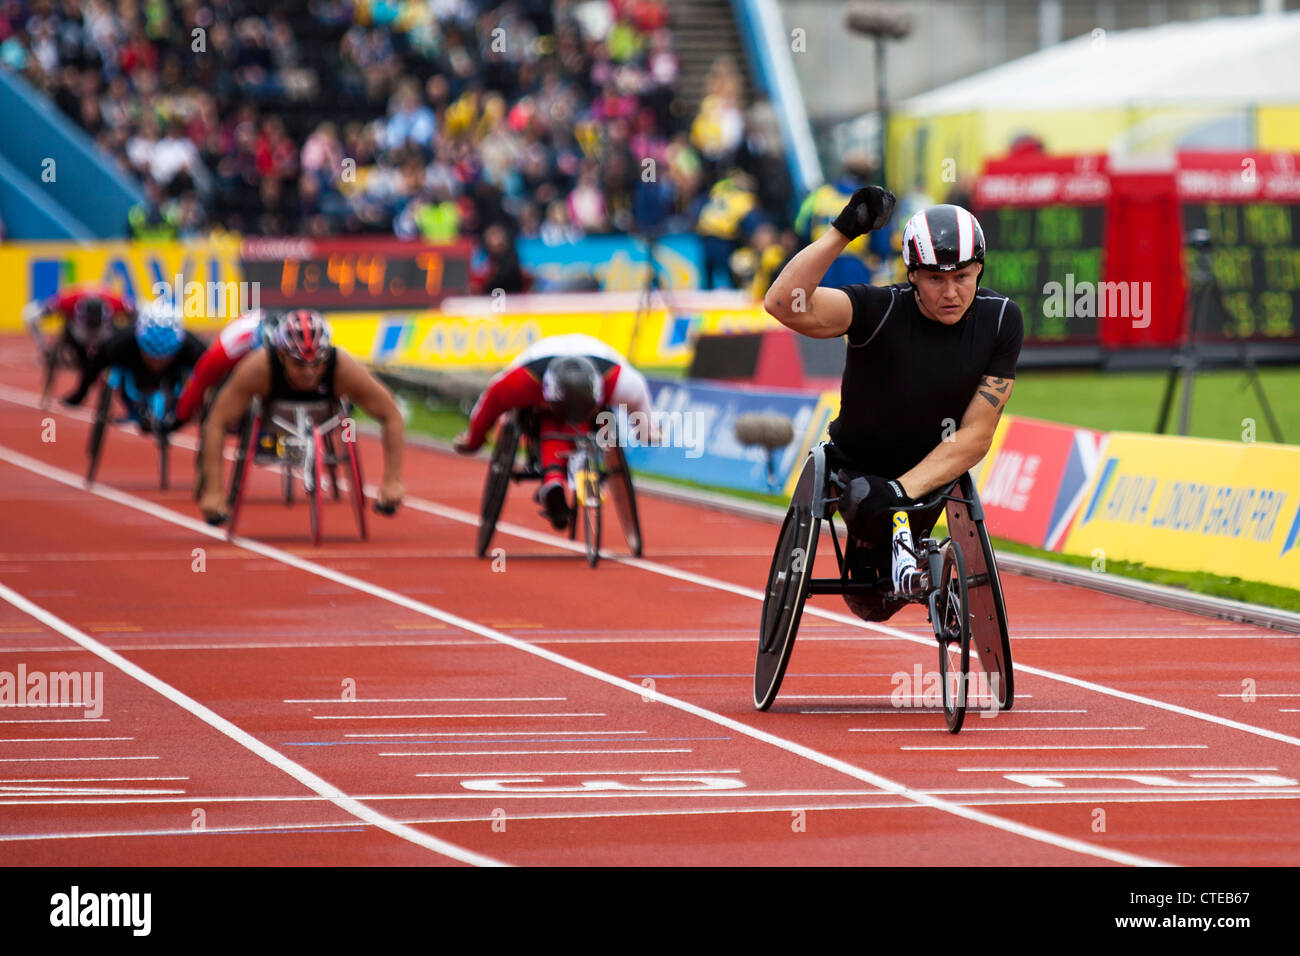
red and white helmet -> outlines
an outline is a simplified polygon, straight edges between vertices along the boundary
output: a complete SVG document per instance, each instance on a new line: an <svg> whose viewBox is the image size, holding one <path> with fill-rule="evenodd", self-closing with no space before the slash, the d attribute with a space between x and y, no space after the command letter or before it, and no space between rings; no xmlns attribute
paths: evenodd
<svg viewBox="0 0 1300 956"><path fill-rule="evenodd" d="M976 262L983 264L985 257L985 239L978 220L967 210L959 206L945 204L930 207L916 213L905 226L902 242L902 255L907 270L954 271Z"/></svg>
<svg viewBox="0 0 1300 956"><path fill-rule="evenodd" d="M319 312L307 309L292 310L281 319L276 329L274 346L286 356L308 365L320 364L329 358L332 347L329 327Z"/></svg>

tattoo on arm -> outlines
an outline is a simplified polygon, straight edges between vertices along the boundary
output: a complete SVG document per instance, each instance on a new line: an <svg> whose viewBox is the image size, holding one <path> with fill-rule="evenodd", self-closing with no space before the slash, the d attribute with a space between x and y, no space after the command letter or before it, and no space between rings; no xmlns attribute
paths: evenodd
<svg viewBox="0 0 1300 956"><path fill-rule="evenodd" d="M977 393L1001 414L1002 408L1002 399L1006 394L1010 386L1010 380L986 376L981 383L983 387Z"/></svg>

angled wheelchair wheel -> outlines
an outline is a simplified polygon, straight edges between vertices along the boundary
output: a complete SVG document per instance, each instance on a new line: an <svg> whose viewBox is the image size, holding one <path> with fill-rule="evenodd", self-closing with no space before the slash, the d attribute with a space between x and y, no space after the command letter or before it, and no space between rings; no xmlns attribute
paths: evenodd
<svg viewBox="0 0 1300 956"><path fill-rule="evenodd" d="M947 518L949 534L953 541L961 543L967 569L970 607L971 639L994 701L1001 710L1010 710L1014 702L1014 673L1005 605L994 553L984 524L982 507L968 474L959 483L959 494L972 502L972 506L950 500L947 504Z"/></svg>
<svg viewBox="0 0 1300 956"><path fill-rule="evenodd" d="M109 381L105 380L100 383L94 419L88 441L88 468L86 478L87 487L93 484L97 471L109 418L115 389Z"/></svg>
<svg viewBox="0 0 1300 956"><path fill-rule="evenodd" d="M521 434L517 421L510 416L500 426L486 478L480 512L480 519L475 554L480 558L485 557L504 503L513 472L516 455Z"/></svg>
<svg viewBox="0 0 1300 956"><path fill-rule="evenodd" d="M813 506L816 481L821 478L816 455L809 456L797 485L780 533L767 580L762 612L759 646L755 665L754 704L761 711L767 710L777 695L789 661L807 595L814 562L821 521Z"/></svg>
<svg viewBox="0 0 1300 956"><path fill-rule="evenodd" d="M240 490L244 478L243 467L244 461L256 452L253 443L260 425L260 417L255 416L251 410L242 417L236 443L236 457L227 496L228 507L233 507L236 497ZM198 453L199 473L196 477L196 502L202 491L202 470L201 465L202 447Z"/></svg>
<svg viewBox="0 0 1300 956"><path fill-rule="evenodd" d="M599 471L595 463L589 459L578 476L575 489L576 509L580 513L584 531L584 542L586 558L590 567L596 567L599 560L602 526L601 485Z"/></svg>
<svg viewBox="0 0 1300 956"><path fill-rule="evenodd" d="M643 552L643 543L634 489L628 464L622 447L617 445L606 452L607 480L606 484L631 554L635 557L641 557Z"/></svg>
<svg viewBox="0 0 1300 956"><path fill-rule="evenodd" d="M354 436L350 442L345 436L342 441L345 447L348 461L349 479L352 489L352 497L356 519L361 540L367 540L368 536L365 509L365 495L360 456L358 444Z"/></svg>
<svg viewBox="0 0 1300 956"><path fill-rule="evenodd" d="M40 403L43 408L47 405L57 371L60 364L60 354L63 346L61 340L47 350L44 357L44 365Z"/></svg>
<svg viewBox="0 0 1300 956"><path fill-rule="evenodd" d="M253 465L256 454L256 446L261 428L261 414L248 415L249 428L242 437L243 443L237 452L237 456L231 478L231 484L228 496L230 507L227 531L228 538L232 539L235 535L237 522L249 472Z"/></svg>
<svg viewBox="0 0 1300 956"><path fill-rule="evenodd" d="M315 547L320 546L322 535L322 500L323 496L322 481L325 469L324 441L318 427L313 424L312 431L311 460L304 465L304 483L308 485L306 490L309 503L312 542Z"/></svg>
<svg viewBox="0 0 1300 956"><path fill-rule="evenodd" d="M332 497L336 501L341 500L341 490L338 479L338 458L333 430L324 436L324 445L327 456L327 464Z"/></svg>
<svg viewBox="0 0 1300 956"><path fill-rule="evenodd" d="M941 575L932 611L932 622L938 643L943 708L949 731L954 734L960 731L967 707L971 638L967 569L961 548L950 542L944 549Z"/></svg>
<svg viewBox="0 0 1300 956"><path fill-rule="evenodd" d="M169 454L170 442L168 437L165 434L158 437L157 441L159 456L159 482L160 490L167 491L169 484Z"/></svg>

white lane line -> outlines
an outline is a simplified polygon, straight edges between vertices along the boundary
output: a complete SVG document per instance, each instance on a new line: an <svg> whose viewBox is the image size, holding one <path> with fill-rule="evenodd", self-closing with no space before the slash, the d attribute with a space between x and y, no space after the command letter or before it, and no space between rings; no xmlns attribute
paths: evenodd
<svg viewBox="0 0 1300 956"><path fill-rule="evenodd" d="M620 735L643 735L648 732L644 730L630 730L616 731L612 730L566 731L497 731L421 732L367 733L345 733L344 738L374 738L389 739L399 737L484 737L503 736L510 737L533 736L597 736Z"/></svg>
<svg viewBox="0 0 1300 956"><path fill-rule="evenodd" d="M138 760L160 760L160 756L92 756L88 757L49 757L27 758L0 758L0 763L33 762L67 762L90 761L115 761ZM0 597L3 597L4 586L0 584Z"/></svg>
<svg viewBox="0 0 1300 956"><path fill-rule="evenodd" d="M249 551L346 586L556 664L583 675L688 713L939 811L1061 849L1129 865L1166 866L1162 861L1068 837L919 793L901 783L802 745L760 730L742 722L607 673L596 668L365 581L251 539L236 537L233 543ZM210 538L225 541L225 534L207 524L102 484L86 491L79 476L1 446L10 463L64 485L117 503ZM309 773L268 748L264 749L305 774ZM263 746L254 738L225 721L253 744ZM323 787L329 787L321 778L309 775ZM753 589L739 589L757 598ZM330 787L341 799L351 799ZM395 825L393 821L382 818L385 824Z"/></svg>
<svg viewBox="0 0 1300 956"><path fill-rule="evenodd" d="M1205 772L1216 771L1277 771L1278 767L1207 767L1201 766L1159 767L1115 767L1103 766L1046 768L1040 766L1028 768L1023 767L1001 768L967 767L957 768L958 772L1003 773L1041 773L1045 775L1063 772L1134 772L1179 771Z"/></svg>
<svg viewBox="0 0 1300 956"><path fill-rule="evenodd" d="M496 751L417 752L407 753L379 753L379 757L447 757L505 755L574 755L619 754L674 753L693 753L691 748L649 748L645 749L602 749L560 750L518 750Z"/></svg>
<svg viewBox="0 0 1300 956"><path fill-rule="evenodd" d="M606 713L573 713L544 712L540 713L489 713L467 714L407 714L385 715L313 715L312 720L398 720L421 719L461 719L472 718L476 719L517 718L563 718L586 717L607 717Z"/></svg>
<svg viewBox="0 0 1300 956"><path fill-rule="evenodd" d="M1018 674L1031 674L1108 696L1148 706L1299 747L1300 738L1163 701L1127 692L1082 679L1017 662L1015 669ZM650 561L612 553L607 560L641 570L762 602L764 595L762 591ZM934 638L912 633L882 624L863 621L853 616L806 605L804 613L848 626L932 647ZM576 553L582 553L582 547L557 536L505 522L498 522L497 531ZM403 498L403 505L476 528L479 515L416 498ZM1283 640L1288 638L1271 635L1272 639ZM1016 694L1018 700L1027 695Z"/></svg>
<svg viewBox="0 0 1300 956"><path fill-rule="evenodd" d="M338 698L314 699L287 699L282 702L288 704L301 703L329 703L334 704L343 703L347 704L356 703L440 702L561 702L568 699L563 697L480 697L476 698L381 698L346 700Z"/></svg>
<svg viewBox="0 0 1300 956"><path fill-rule="evenodd" d="M1284 698L1300 697L1300 693L1255 693L1249 696L1257 697ZM1236 698L1248 702L1241 691L1234 693L1220 693L1216 696L1223 698Z"/></svg>
<svg viewBox="0 0 1300 956"><path fill-rule="evenodd" d="M644 809L527 814L512 813L509 819L538 821L773 813L788 815L798 810L808 814L826 812L871 812L885 810L915 810L924 808L920 803L899 801L895 803L800 805L788 805L767 807L735 806L699 808ZM192 837L199 835L189 827L171 829L0 835L0 842L18 842L79 839L113 839L168 836ZM1192 803L1297 799L1300 794L1259 796L1236 794L1186 796L1185 794L1135 797L1122 796L1106 799L1111 804ZM998 808L1065 805L1098 802L1094 795L1077 796L1056 793L1043 795L1041 800L1029 794L1026 799L984 799L967 801L966 805ZM343 830L358 827L358 822L273 824L223 827L208 826L200 835L237 834L265 831ZM496 822L500 815L415 817L401 822L413 826L449 825Z"/></svg>
<svg viewBox="0 0 1300 956"><path fill-rule="evenodd" d="M645 799L655 801L678 798L705 801L709 800L756 799L798 796L841 797L862 800L877 796L883 799L892 799L892 795L883 792L873 793L859 789L839 790L752 790L737 787L717 790L584 790L566 789L515 791L481 791L469 790L439 793L361 795L357 798L371 803L388 802L500 803L506 801L544 801ZM9 799L6 793L0 805L121 805L189 803L200 801L206 804L225 803L268 802L267 798L249 798L237 796L217 797L196 795L178 796L139 796L66 798ZM521 781L522 775L502 775L502 780Z"/></svg>
<svg viewBox="0 0 1300 956"><path fill-rule="evenodd" d="M27 719L12 719L0 720L0 724L23 723L23 724L36 723L77 723L94 722L98 723L109 722L109 718L31 718Z"/></svg>
<svg viewBox="0 0 1300 956"><path fill-rule="evenodd" d="M526 770L519 773L524 776L589 776L597 777L613 775L646 776L666 777L671 776L738 774L744 772L738 769L702 770L661 770ZM498 778L515 775L494 771L461 771L459 772L423 772L414 774L415 777L471 777L480 776Z"/></svg>
<svg viewBox="0 0 1300 956"><path fill-rule="evenodd" d="M988 750L1123 750L1153 750L1208 749L1208 745L1183 745L1178 745L953 745L931 746L899 746L900 750L916 751L935 750L967 750L971 751Z"/></svg>
<svg viewBox="0 0 1300 956"><path fill-rule="evenodd" d="M157 693L234 741L355 817L365 820L394 835L429 850L462 862L478 865L501 865L495 860L435 838L387 817L346 794L330 783L276 751L234 724L89 636L0 583L0 597ZM136 759L132 758L87 758L92 759Z"/></svg>
<svg viewBox="0 0 1300 956"><path fill-rule="evenodd" d="M0 783L6 784L27 783L89 783L112 782L140 782L181 781L190 780L189 776L146 776L144 777L107 777L41 778L0 778Z"/></svg>
<svg viewBox="0 0 1300 956"><path fill-rule="evenodd" d="M1068 727L1031 727L980 725L972 726L968 724L962 730L969 732L1001 731L1010 732L1112 731L1144 731L1146 727L1132 726ZM902 727L900 728L849 728L847 732L871 732L884 733L907 732L929 732L934 733L943 732L943 728L933 727Z"/></svg>
<svg viewBox="0 0 1300 956"><path fill-rule="evenodd" d="M120 796L183 794L187 791L181 789L132 788L81 787L41 786L28 785L20 786L0 785L0 794L7 796L34 796L45 797L62 795L75 796Z"/></svg>
<svg viewBox="0 0 1300 956"><path fill-rule="evenodd" d="M128 737L82 737L60 738L10 738L0 739L0 743L42 743L51 742L124 741L134 740L136 738L127 736Z"/></svg>
<svg viewBox="0 0 1300 956"><path fill-rule="evenodd" d="M1258 796L1278 796L1287 795L1300 798L1300 790L1295 787L1256 787L1208 786L1171 788L1154 786L1135 788L1092 788L1082 789L1070 788L1070 795L1108 795L1115 794L1132 795L1149 794L1208 795L1241 793ZM1028 792L1024 789L995 789L973 788L958 790L935 789L926 791L936 795L999 796L1024 796Z"/></svg>

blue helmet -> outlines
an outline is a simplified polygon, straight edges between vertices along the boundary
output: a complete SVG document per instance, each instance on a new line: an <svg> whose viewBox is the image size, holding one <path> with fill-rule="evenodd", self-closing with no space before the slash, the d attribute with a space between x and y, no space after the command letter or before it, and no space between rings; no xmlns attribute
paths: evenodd
<svg viewBox="0 0 1300 956"><path fill-rule="evenodd" d="M180 316L171 301L165 298L157 298L142 310L136 321L135 333L140 349L145 355L155 359L169 359L179 351L184 338L184 331Z"/></svg>

